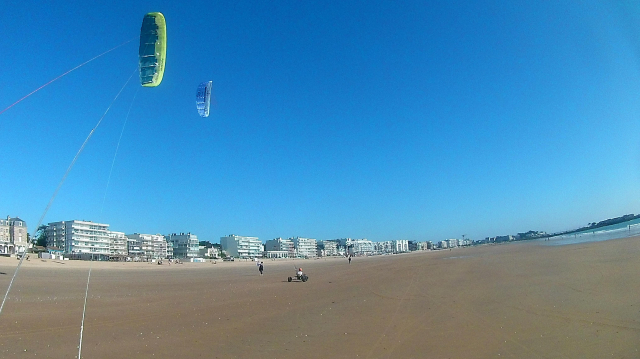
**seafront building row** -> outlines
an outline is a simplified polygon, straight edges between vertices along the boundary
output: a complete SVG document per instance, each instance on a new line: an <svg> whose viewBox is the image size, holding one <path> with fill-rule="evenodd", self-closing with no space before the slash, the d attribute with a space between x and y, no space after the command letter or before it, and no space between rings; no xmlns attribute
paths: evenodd
<svg viewBox="0 0 640 359"><path fill-rule="evenodd" d="M57 255L61 255L74 259L93 259L100 260L132 258L139 260L174 258L187 259L199 257L199 242L196 234L184 233L164 235L158 234L142 234L138 233L128 234L116 231L111 231L108 224L99 223L88 221L72 220L49 223L45 229L48 252Z"/></svg>
<svg viewBox="0 0 640 359"><path fill-rule="evenodd" d="M473 244L468 240L449 239L437 243L400 240L373 242L367 239L344 238L328 240L319 240L304 237L278 238L268 240L263 244L258 237L242 236L233 234L220 238L220 245L200 246L197 235L190 233L175 233L166 235L137 233L129 234L110 230L108 224L82 220L50 222L44 228L47 248L39 248L53 256L61 256L72 259L116 260L131 260L176 259L192 260L203 257L212 258L230 257L243 259L266 258L310 258L328 256L355 256L402 253L412 251L450 248ZM0 255L13 255L22 253L33 245L29 243L26 222L18 218L0 219Z"/></svg>

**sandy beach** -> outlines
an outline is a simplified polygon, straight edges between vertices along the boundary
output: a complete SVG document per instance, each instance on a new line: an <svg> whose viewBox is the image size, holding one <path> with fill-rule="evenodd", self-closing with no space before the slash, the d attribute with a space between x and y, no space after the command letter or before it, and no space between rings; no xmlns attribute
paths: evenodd
<svg viewBox="0 0 640 359"><path fill-rule="evenodd" d="M159 265L143 263L97 263L32 259L22 265L0 319L0 357L77 358L83 305L89 267L91 272L82 348L82 358L555 358L640 358L640 237L601 242L560 246L544 246L542 241L354 259L350 265L345 258L309 260L265 261L265 276L260 276L254 262L187 263L180 265ZM0 258L0 287L4 294L18 262L15 258ZM294 274L294 267L302 267L309 276L309 282L287 282L287 277Z"/></svg>

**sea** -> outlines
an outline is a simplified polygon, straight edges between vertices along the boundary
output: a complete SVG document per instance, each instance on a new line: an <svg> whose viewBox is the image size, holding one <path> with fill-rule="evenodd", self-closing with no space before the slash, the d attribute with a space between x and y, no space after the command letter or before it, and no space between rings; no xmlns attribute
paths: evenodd
<svg viewBox="0 0 640 359"><path fill-rule="evenodd" d="M640 236L640 218L634 220L589 230L586 230L570 234L553 236L546 239L538 239L546 245L564 245L582 243L602 241L636 236Z"/></svg>

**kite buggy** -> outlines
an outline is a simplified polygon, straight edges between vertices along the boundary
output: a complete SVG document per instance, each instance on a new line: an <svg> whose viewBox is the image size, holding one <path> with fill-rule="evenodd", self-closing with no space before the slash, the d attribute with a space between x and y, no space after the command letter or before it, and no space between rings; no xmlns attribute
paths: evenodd
<svg viewBox="0 0 640 359"><path fill-rule="evenodd" d="M294 279L297 280L304 282L305 282L308 280L308 276L307 275L303 273L302 268L298 268L295 277L288 277L288 282L292 282Z"/></svg>

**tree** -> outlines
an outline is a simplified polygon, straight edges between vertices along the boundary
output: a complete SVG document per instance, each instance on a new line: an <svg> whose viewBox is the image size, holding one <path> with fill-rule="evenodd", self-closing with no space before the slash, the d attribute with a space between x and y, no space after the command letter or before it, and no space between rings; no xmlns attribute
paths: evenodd
<svg viewBox="0 0 640 359"><path fill-rule="evenodd" d="M46 232L47 225L40 225L37 230L35 234L35 244L38 246L46 247L47 245L48 240Z"/></svg>

